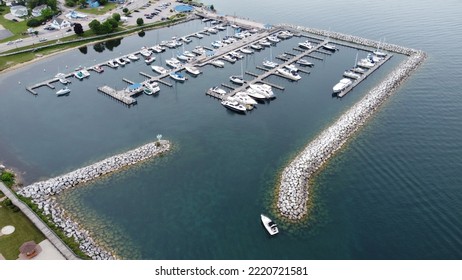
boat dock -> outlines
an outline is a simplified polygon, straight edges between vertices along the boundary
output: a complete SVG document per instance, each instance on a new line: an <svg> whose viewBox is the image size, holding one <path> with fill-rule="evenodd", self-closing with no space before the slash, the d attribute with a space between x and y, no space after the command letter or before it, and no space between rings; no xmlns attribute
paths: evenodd
<svg viewBox="0 0 462 280"><path fill-rule="evenodd" d="M391 54L390 54L385 57L385 58L378 62L377 62L375 66L371 68L362 75L361 76L359 79L353 81L353 83L343 91L337 94L337 96L341 98L343 97L356 87L359 84L364 80L371 74L376 70L381 67L384 63L391 59L393 55Z"/></svg>
<svg viewBox="0 0 462 280"><path fill-rule="evenodd" d="M124 89L125 90L116 90L106 85L105 86L99 87L98 86L98 91L99 91L123 103L128 106L133 105L137 103L136 99L132 97L132 96L140 93L143 89L141 86L141 90L137 90L130 92Z"/></svg>

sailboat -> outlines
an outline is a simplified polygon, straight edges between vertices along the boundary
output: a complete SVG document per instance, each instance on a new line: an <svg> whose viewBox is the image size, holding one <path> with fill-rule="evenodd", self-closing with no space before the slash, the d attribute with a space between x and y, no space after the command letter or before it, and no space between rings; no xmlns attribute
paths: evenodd
<svg viewBox="0 0 462 280"><path fill-rule="evenodd" d="M277 67L278 65L279 64L273 61L272 60L272 48L270 44L270 60L267 60L263 61L263 65L268 68L271 68L272 69Z"/></svg>
<svg viewBox="0 0 462 280"><path fill-rule="evenodd" d="M373 51L373 54L379 57L383 57L387 56L387 54L381 51L380 50L381 41L380 41L376 51ZM385 38L384 41L385 43Z"/></svg>
<svg viewBox="0 0 462 280"><path fill-rule="evenodd" d="M365 69L358 66L358 54L357 52L354 66L355 67L351 69L351 71L361 74L365 73L366 71Z"/></svg>
<svg viewBox="0 0 462 280"><path fill-rule="evenodd" d="M230 80L234 83L241 85L243 85L245 82L243 78L243 60L241 60L241 76L234 76L236 75L230 76Z"/></svg>

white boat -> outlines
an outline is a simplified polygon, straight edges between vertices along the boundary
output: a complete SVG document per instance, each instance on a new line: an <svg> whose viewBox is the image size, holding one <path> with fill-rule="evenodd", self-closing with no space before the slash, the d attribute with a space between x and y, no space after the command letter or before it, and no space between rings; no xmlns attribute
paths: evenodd
<svg viewBox="0 0 462 280"><path fill-rule="evenodd" d="M241 52L245 54L252 54L253 52L253 51L249 49L244 47L245 48L241 48L240 51Z"/></svg>
<svg viewBox="0 0 462 280"><path fill-rule="evenodd" d="M328 43L322 46L322 47L327 50L332 51L336 51L336 49L337 49L335 45Z"/></svg>
<svg viewBox="0 0 462 280"><path fill-rule="evenodd" d="M156 45L152 47L151 46L151 50L155 52L156 53L160 53L166 50L165 49L165 48L159 45Z"/></svg>
<svg viewBox="0 0 462 280"><path fill-rule="evenodd" d="M314 47L313 46L307 39L306 41L298 43L298 45L302 48L306 49L310 49Z"/></svg>
<svg viewBox="0 0 462 280"><path fill-rule="evenodd" d="M267 40L273 43L277 43L281 41L280 40L277 36L272 35L272 36L267 37Z"/></svg>
<svg viewBox="0 0 462 280"><path fill-rule="evenodd" d="M244 105L252 105L252 106L257 104L257 102L247 94L244 92L237 92L233 97L239 102Z"/></svg>
<svg viewBox="0 0 462 280"><path fill-rule="evenodd" d="M186 37L182 37L181 40L186 43L188 44L192 42L192 40Z"/></svg>
<svg viewBox="0 0 462 280"><path fill-rule="evenodd" d="M238 60L229 54L225 54L227 55L222 56L222 60L223 59L231 63L234 63Z"/></svg>
<svg viewBox="0 0 462 280"><path fill-rule="evenodd" d="M104 72L104 68L99 65L95 65L92 69L94 69L92 70L98 73L100 73Z"/></svg>
<svg viewBox="0 0 462 280"><path fill-rule="evenodd" d="M56 95L59 96L65 95L70 93L71 90L66 86L67 87L65 87L61 89L56 92Z"/></svg>
<svg viewBox="0 0 462 280"><path fill-rule="evenodd" d="M271 42L267 41L269 40L263 39L259 41L259 44L263 46L271 46Z"/></svg>
<svg viewBox="0 0 462 280"><path fill-rule="evenodd" d="M198 75L202 72L199 69L193 66L185 66L185 70L189 73L193 75Z"/></svg>
<svg viewBox="0 0 462 280"><path fill-rule="evenodd" d="M366 70L362 68L357 66L357 67L352 68L351 71L361 74L365 73L366 71Z"/></svg>
<svg viewBox="0 0 462 280"><path fill-rule="evenodd" d="M215 48L219 48L223 46L223 44L219 41L215 41L211 43L211 46Z"/></svg>
<svg viewBox="0 0 462 280"><path fill-rule="evenodd" d="M313 65L314 67L314 63L311 62L307 60L303 59L299 59L298 61L297 59L297 62L299 65L312 67Z"/></svg>
<svg viewBox="0 0 462 280"><path fill-rule="evenodd" d="M218 87L219 86L216 86L209 89L209 90L213 92L214 93L221 95L225 95L227 93L226 90L223 89Z"/></svg>
<svg viewBox="0 0 462 280"><path fill-rule="evenodd" d="M133 61L135 61L139 60L139 57L134 54L130 54L129 56L128 54L128 58Z"/></svg>
<svg viewBox="0 0 462 280"><path fill-rule="evenodd" d="M126 64L131 63L131 60L127 57L123 57L121 58Z"/></svg>
<svg viewBox="0 0 462 280"><path fill-rule="evenodd" d="M125 66L126 62L121 58L116 58L115 61L121 66Z"/></svg>
<svg viewBox="0 0 462 280"><path fill-rule="evenodd" d="M268 60L264 60L266 61L263 61L263 65L268 68L272 68L270 69L276 68L279 64L273 61Z"/></svg>
<svg viewBox="0 0 462 280"><path fill-rule="evenodd" d="M214 28L210 28L206 29L206 31L212 34L214 34L218 33L218 30Z"/></svg>
<svg viewBox="0 0 462 280"><path fill-rule="evenodd" d="M232 75L234 76L230 76L230 81L237 84L242 85L243 85L245 81L243 79L241 76L236 76Z"/></svg>
<svg viewBox="0 0 462 280"><path fill-rule="evenodd" d="M272 90L271 86L264 84L250 84L249 87L256 92L261 94L267 99L271 99L275 98L274 92Z"/></svg>
<svg viewBox="0 0 462 280"><path fill-rule="evenodd" d="M333 91L334 93L338 93L344 90L349 86L352 84L352 80L347 78L342 78L335 86L334 84Z"/></svg>
<svg viewBox="0 0 462 280"><path fill-rule="evenodd" d="M191 58L183 54L179 54L178 56L177 54L177 59L181 61L189 61Z"/></svg>
<svg viewBox="0 0 462 280"><path fill-rule="evenodd" d="M230 54L229 55L236 59L242 59L244 56L243 55L238 53L239 52L232 51L228 53Z"/></svg>
<svg viewBox="0 0 462 280"><path fill-rule="evenodd" d="M149 64L155 61L156 57L154 56L149 56L151 57L147 57L145 60L145 63L148 64Z"/></svg>
<svg viewBox="0 0 462 280"><path fill-rule="evenodd" d="M66 84L70 83L70 80L67 79L65 74L63 73L57 73L55 76L56 79L57 77L62 84Z"/></svg>
<svg viewBox="0 0 462 280"><path fill-rule="evenodd" d="M374 67L375 64L366 58L367 59L362 59L357 63L357 67L358 66L362 68L366 68L368 69Z"/></svg>
<svg viewBox="0 0 462 280"><path fill-rule="evenodd" d="M261 50L262 48L262 46L260 44L256 43L252 44L249 46L253 49L257 50Z"/></svg>
<svg viewBox="0 0 462 280"><path fill-rule="evenodd" d="M236 29L241 28L239 26L235 24L231 24L231 27L234 29Z"/></svg>
<svg viewBox="0 0 462 280"><path fill-rule="evenodd" d="M181 67L181 63L178 59L174 58L170 58L172 59L167 59L166 62L167 65L173 68L177 68Z"/></svg>
<svg viewBox="0 0 462 280"><path fill-rule="evenodd" d="M277 37L283 39L287 39L293 37L293 34L289 31L280 31L277 35Z"/></svg>
<svg viewBox="0 0 462 280"><path fill-rule="evenodd" d="M373 52L373 54L377 56L382 58L387 56L387 53L380 51L380 49L381 41L378 46L376 51Z"/></svg>
<svg viewBox="0 0 462 280"><path fill-rule="evenodd" d="M151 65L152 70L162 75L165 74L166 74L170 71L160 66L154 66L156 65L152 66Z"/></svg>
<svg viewBox="0 0 462 280"><path fill-rule="evenodd" d="M144 47L140 50L140 54L145 57L148 57L152 55L152 50L151 52L148 48Z"/></svg>
<svg viewBox="0 0 462 280"><path fill-rule="evenodd" d="M145 94L150 95L154 95L159 93L160 89L160 88L157 82L152 82L154 83L146 83L144 84L144 88L143 90Z"/></svg>
<svg viewBox="0 0 462 280"><path fill-rule="evenodd" d="M216 26L215 27L215 28L222 31L226 30L226 27L222 25L218 25Z"/></svg>
<svg viewBox="0 0 462 280"><path fill-rule="evenodd" d="M206 53L205 49L204 48L200 46L196 46L192 51L192 53L194 53L198 55L201 55Z"/></svg>
<svg viewBox="0 0 462 280"><path fill-rule="evenodd" d="M223 61L216 59L218 60L214 60L209 63L217 67L224 67L224 65L225 65Z"/></svg>
<svg viewBox="0 0 462 280"><path fill-rule="evenodd" d="M293 64L291 64L283 66L290 71L298 72L298 68Z"/></svg>
<svg viewBox="0 0 462 280"><path fill-rule="evenodd" d="M367 56L367 59L372 62L375 63L376 63L382 60L384 58L371 54L370 52Z"/></svg>
<svg viewBox="0 0 462 280"><path fill-rule="evenodd" d="M348 70L344 72L343 75L345 77L355 79L359 79L361 76L357 73L354 72L350 70Z"/></svg>
<svg viewBox="0 0 462 280"><path fill-rule="evenodd" d="M113 60L109 60L107 63L108 66L112 68L117 68L118 66L118 64Z"/></svg>
<svg viewBox="0 0 462 280"><path fill-rule="evenodd" d="M262 94L251 88L247 88L245 93L251 97L256 100L263 100L267 99L265 95Z"/></svg>
<svg viewBox="0 0 462 280"><path fill-rule="evenodd" d="M285 68L279 68L278 67L277 72L283 76L292 80L297 81L301 79L301 77L297 72L292 70L292 71Z"/></svg>
<svg viewBox="0 0 462 280"><path fill-rule="evenodd" d="M183 74L175 72L171 72L169 75L171 78L177 81L183 82L187 79L186 78Z"/></svg>
<svg viewBox="0 0 462 280"><path fill-rule="evenodd" d="M201 35L203 34L197 33L193 36L195 36L200 39L201 39L205 36Z"/></svg>
<svg viewBox="0 0 462 280"><path fill-rule="evenodd" d="M227 108L234 111L241 113L245 113L247 109L246 108L245 106L236 101L226 100L225 100L221 102L222 105Z"/></svg>
<svg viewBox="0 0 462 280"><path fill-rule="evenodd" d="M267 231L270 235L275 235L279 233L279 231L276 223L275 223L268 217L262 214L261 215L261 221Z"/></svg>
<svg viewBox="0 0 462 280"><path fill-rule="evenodd" d="M183 54L184 55L188 57L193 58L197 56L193 53L189 51L184 51Z"/></svg>

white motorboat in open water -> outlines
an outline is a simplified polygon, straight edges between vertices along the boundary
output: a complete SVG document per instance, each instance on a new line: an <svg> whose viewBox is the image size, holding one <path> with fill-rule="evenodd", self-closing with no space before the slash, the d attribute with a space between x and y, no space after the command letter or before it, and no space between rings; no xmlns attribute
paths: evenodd
<svg viewBox="0 0 462 280"><path fill-rule="evenodd" d="M262 214L261 215L261 221L268 233L273 236L274 235L278 234L279 232L278 228L276 223L275 223L268 217Z"/></svg>
<svg viewBox="0 0 462 280"><path fill-rule="evenodd" d="M66 95L70 93L71 90L67 87L67 86L57 91L56 94L58 96Z"/></svg>

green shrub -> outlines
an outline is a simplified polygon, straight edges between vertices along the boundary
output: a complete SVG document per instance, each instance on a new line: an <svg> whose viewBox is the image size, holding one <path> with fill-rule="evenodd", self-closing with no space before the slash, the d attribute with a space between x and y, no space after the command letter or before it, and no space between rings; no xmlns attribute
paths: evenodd
<svg viewBox="0 0 462 280"><path fill-rule="evenodd" d="M32 18L27 21L27 26L31 27L35 27L40 26L42 21L44 21L40 18L39 17L35 18Z"/></svg>
<svg viewBox="0 0 462 280"><path fill-rule="evenodd" d="M6 186L10 187L14 185L15 178L14 174L6 171L1 174L0 179Z"/></svg>

